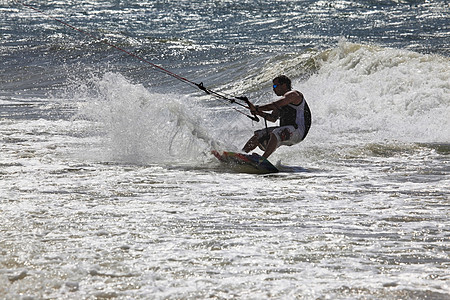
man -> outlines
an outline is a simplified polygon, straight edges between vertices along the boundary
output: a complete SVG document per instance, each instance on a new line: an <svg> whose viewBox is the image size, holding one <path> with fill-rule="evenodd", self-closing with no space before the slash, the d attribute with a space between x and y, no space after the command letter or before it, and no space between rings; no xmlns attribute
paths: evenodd
<svg viewBox="0 0 450 300"><path fill-rule="evenodd" d="M280 125L275 127L266 127L265 129L257 130L245 145L243 150L247 153L253 150L257 147L264 151L263 157L267 158L281 145L291 146L300 142L305 138L309 130L311 123L311 112L301 92L292 89L291 80L286 76L282 75L273 79L273 89L276 95L281 97L281 98L269 104L260 106L254 105L248 101L247 104L252 114L260 116L269 121L276 122L280 118ZM266 111L271 111L271 113L266 113Z"/></svg>

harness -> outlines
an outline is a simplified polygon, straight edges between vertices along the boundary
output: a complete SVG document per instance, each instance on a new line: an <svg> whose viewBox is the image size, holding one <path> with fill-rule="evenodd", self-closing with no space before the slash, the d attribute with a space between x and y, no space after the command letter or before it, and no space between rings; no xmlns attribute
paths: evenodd
<svg viewBox="0 0 450 300"><path fill-rule="evenodd" d="M280 108L280 126L294 126L295 129L298 129L299 123L303 121L305 129L303 134L302 141L308 133L311 126L312 118L310 109L305 99L301 103L297 105L290 104ZM303 111L303 114L300 112Z"/></svg>
<svg viewBox="0 0 450 300"><path fill-rule="evenodd" d="M285 126L292 126L296 129L298 129L300 120L297 120L299 115L304 122L304 133L302 139L303 141L307 135L311 126L312 120L311 112L309 107L304 97L303 100L300 104L296 105L290 104L280 108L280 127ZM258 141L264 149L270 137L269 130L267 124L267 120L264 118L266 130L266 134L260 138L259 137ZM300 112L303 111L303 113Z"/></svg>

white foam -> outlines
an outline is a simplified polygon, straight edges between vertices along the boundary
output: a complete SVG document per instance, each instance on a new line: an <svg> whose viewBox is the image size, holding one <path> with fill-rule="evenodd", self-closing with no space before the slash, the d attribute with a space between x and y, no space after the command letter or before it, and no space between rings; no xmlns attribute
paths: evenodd
<svg viewBox="0 0 450 300"><path fill-rule="evenodd" d="M348 143L349 139L360 142L379 141L384 139L399 140L409 142L449 142L450 133L449 114L450 116L450 62L448 58L435 55L425 55L409 51L360 45L342 41L337 48L322 53L318 60L321 66L318 72L306 81L298 84L309 101L313 114L314 123L309 138L314 137L335 143L343 142Z"/></svg>
<svg viewBox="0 0 450 300"><path fill-rule="evenodd" d="M116 161L135 163L146 163L170 161L181 161L198 160L200 156L209 153L212 144L220 143L211 134L213 130L209 131L207 123L211 122L204 115L208 112L195 103L193 99L187 96L172 93L166 94L153 93L139 84L133 84L120 74L114 73L107 73L101 78L93 78L91 83L93 87L89 95L83 95L89 99L82 104L81 111L83 115L100 124L101 130L107 139L104 146L108 153L109 159Z"/></svg>

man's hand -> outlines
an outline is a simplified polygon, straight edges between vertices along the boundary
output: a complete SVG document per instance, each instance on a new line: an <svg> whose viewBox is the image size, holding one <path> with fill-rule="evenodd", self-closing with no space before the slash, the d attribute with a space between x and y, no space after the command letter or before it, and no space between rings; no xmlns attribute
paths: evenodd
<svg viewBox="0 0 450 300"><path fill-rule="evenodd" d="M256 114L258 111L257 106L256 106L249 101L246 101L249 109L252 114Z"/></svg>

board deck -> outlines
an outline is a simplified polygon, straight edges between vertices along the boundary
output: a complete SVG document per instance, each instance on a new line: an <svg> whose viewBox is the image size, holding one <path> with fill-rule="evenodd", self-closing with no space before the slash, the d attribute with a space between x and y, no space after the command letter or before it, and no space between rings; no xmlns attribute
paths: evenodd
<svg viewBox="0 0 450 300"><path fill-rule="evenodd" d="M246 154L227 151L220 152L212 149L211 153L220 161L224 163L232 168L237 171L248 173L256 173L261 174L276 173L280 171L277 168L265 158L257 154Z"/></svg>

